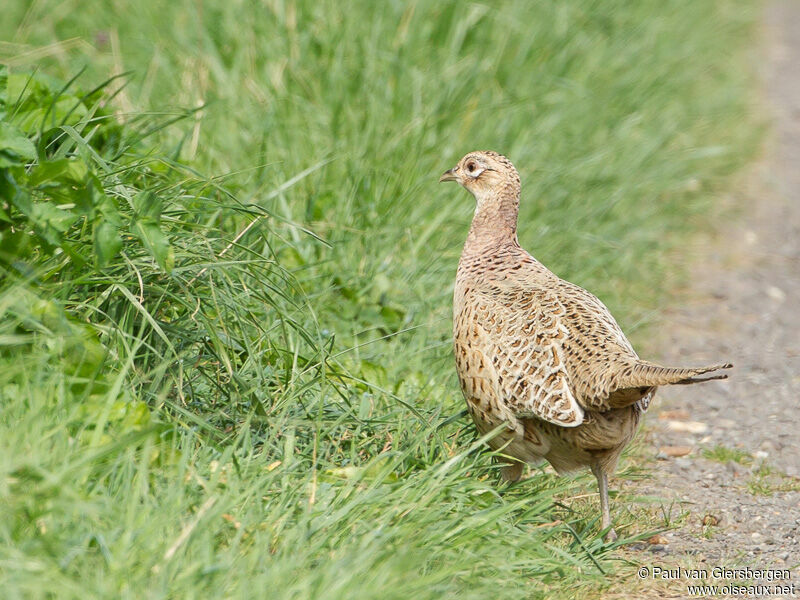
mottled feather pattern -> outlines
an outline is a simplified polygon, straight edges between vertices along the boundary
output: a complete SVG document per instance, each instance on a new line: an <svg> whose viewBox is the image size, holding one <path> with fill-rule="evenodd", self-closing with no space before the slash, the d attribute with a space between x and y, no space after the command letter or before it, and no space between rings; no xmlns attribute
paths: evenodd
<svg viewBox="0 0 800 600"><path fill-rule="evenodd" d="M538 417L563 426L577 426L583 421L583 411L576 401L570 389L569 379L564 363L563 344L570 332L560 321L564 311L556 298L545 290L535 293L520 294L516 286L509 286L507 280L491 284L478 285L472 292L473 300L470 304L470 319L477 329L480 341L473 349L485 364L491 363L491 378L500 402L504 403L517 417Z"/></svg>
<svg viewBox="0 0 800 600"><path fill-rule="evenodd" d="M631 391L627 396L619 395L609 399L626 367L636 363L638 357L609 312L599 300L584 290L558 278L512 241L504 248L491 248L494 258L488 261L485 254L475 257L466 252L459 268L457 291L468 289L470 298L456 298L455 323L465 319L457 311L466 305L469 321L480 327L482 342L473 350L492 356L499 396L520 416L533 416L564 426L577 426L582 422L583 409L606 410L616 407L614 399L627 406L649 394L649 389ZM457 340L469 331L462 326L454 332Z"/></svg>

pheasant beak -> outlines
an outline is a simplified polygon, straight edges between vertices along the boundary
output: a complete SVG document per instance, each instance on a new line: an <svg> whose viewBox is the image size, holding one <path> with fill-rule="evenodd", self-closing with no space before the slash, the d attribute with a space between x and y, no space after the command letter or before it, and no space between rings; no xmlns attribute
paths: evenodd
<svg viewBox="0 0 800 600"><path fill-rule="evenodd" d="M443 173L440 178L439 182L453 181L457 181L459 179L455 173L456 167L448 170Z"/></svg>

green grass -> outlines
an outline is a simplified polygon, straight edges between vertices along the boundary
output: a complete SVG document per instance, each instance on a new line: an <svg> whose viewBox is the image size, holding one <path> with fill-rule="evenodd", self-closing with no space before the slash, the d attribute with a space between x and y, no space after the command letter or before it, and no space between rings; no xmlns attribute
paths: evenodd
<svg viewBox="0 0 800 600"><path fill-rule="evenodd" d="M771 466L763 462L753 469L751 477L747 484L747 488L750 493L755 496L761 495L770 496L774 493L774 482L771 477L775 472Z"/></svg>
<svg viewBox="0 0 800 600"><path fill-rule="evenodd" d="M712 460L723 463L734 462L750 468L750 476L746 483L746 490L754 496L762 495L769 496L776 492L800 490L800 481L777 470L764 459L756 459L751 454L738 449L717 445L712 448L704 449L702 453L703 457Z"/></svg>
<svg viewBox="0 0 800 600"><path fill-rule="evenodd" d="M559 479L544 472L508 488L464 415L449 348L452 280L473 207L465 191L435 184L439 174L470 149L493 149L509 155L524 178L520 241L555 272L598 293L639 343L676 270L665 258L706 221L714 196L752 154L757 137L750 111L752 77L746 62L756 8L749 2L573 2L566 3L354 2L206 1L86 3L11 0L0 21L0 57L12 73L0 98L2 197L0 267L0 586L5 597L95 597L458 598L572 596L576 585L590 595L613 583L614 551L598 539L597 505L591 478ZM617 496L619 531L634 537L651 527L626 516Z"/></svg>
<svg viewBox="0 0 800 600"><path fill-rule="evenodd" d="M726 463L731 461L743 465L749 465L753 459L752 455L742 450L721 445L717 445L712 448L705 448L702 452L703 457L717 462Z"/></svg>
<svg viewBox="0 0 800 600"><path fill-rule="evenodd" d="M756 496L760 495L769 496L779 492L793 492L800 491L800 480L796 477L791 477L776 469L771 465L763 461L752 469L751 477L747 482L747 489L752 495Z"/></svg>

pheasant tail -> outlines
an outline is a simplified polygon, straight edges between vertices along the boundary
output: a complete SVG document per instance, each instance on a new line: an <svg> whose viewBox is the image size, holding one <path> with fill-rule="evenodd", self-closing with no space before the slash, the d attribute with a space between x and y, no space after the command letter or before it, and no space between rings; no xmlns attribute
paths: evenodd
<svg viewBox="0 0 800 600"><path fill-rule="evenodd" d="M731 368L733 364L727 363L697 368L669 368L641 361L636 363L630 371L626 370L620 379L618 385L619 389L642 387L650 387L675 384L690 384L722 379L726 379L729 375L722 373L705 377L701 375Z"/></svg>

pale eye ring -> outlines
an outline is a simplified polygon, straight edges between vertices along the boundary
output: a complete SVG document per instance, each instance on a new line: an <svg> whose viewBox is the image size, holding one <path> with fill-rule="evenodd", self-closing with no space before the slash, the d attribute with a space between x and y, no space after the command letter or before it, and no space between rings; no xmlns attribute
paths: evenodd
<svg viewBox="0 0 800 600"><path fill-rule="evenodd" d="M471 161L467 163L467 168L468 172L473 173L476 169L476 164L473 162Z"/></svg>

